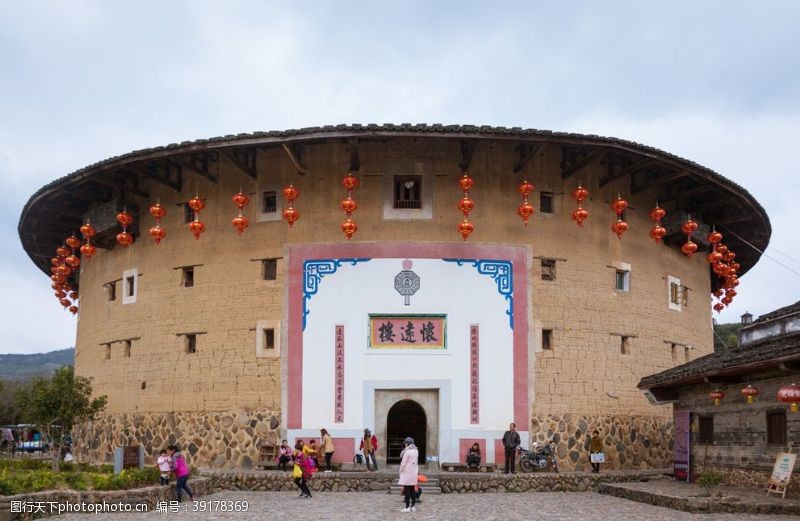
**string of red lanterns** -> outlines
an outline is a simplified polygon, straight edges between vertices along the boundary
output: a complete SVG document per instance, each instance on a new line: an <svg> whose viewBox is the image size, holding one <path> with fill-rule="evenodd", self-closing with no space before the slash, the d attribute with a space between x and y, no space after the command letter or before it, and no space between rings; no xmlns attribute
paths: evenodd
<svg viewBox="0 0 800 521"><path fill-rule="evenodd" d="M623 218L623 212L627 209L628 205L627 201L618 194L617 198L612 202L611 207L617 217L616 221L612 224L611 228L620 240L625 231L628 229L628 223Z"/></svg>
<svg viewBox="0 0 800 521"><path fill-rule="evenodd" d="M698 245L692 241L692 236L698 227L698 223L692 220L690 215L687 220L682 223L681 230L687 238L687 242L682 245L681 250L687 257L691 257L698 249Z"/></svg>
<svg viewBox="0 0 800 521"><path fill-rule="evenodd" d="M294 201L299 197L299 190L291 184L288 184L283 190L284 197L287 201L287 207L283 212L283 219L286 220L290 228L291 228L295 221L299 219L300 215L293 205Z"/></svg>
<svg viewBox="0 0 800 521"><path fill-rule="evenodd" d="M243 208L248 205L250 201L248 196L240 190L238 193L234 195L232 199L233 203L239 210L238 215L232 219L232 225L236 230L238 235L241 236L242 232L249 226L249 222L247 218L243 216Z"/></svg>
<svg viewBox="0 0 800 521"><path fill-rule="evenodd" d="M524 181L519 185L518 190L522 197L522 202L518 208L517 213L523 219L525 227L527 227L529 218L532 216L535 210L532 204L528 201L528 197L534 190L534 185L526 180L522 180Z"/></svg>
<svg viewBox="0 0 800 521"><path fill-rule="evenodd" d="M128 212L126 208L122 208L124 209L116 215L116 220L123 228L122 232L118 233L116 237L116 242L125 248L134 242L133 236L127 231L127 227L133 222L133 216Z"/></svg>
<svg viewBox="0 0 800 521"><path fill-rule="evenodd" d="M800 386L794 383L782 387L777 391L776 396L777 400L784 403L789 403L791 412L795 413L798 412L798 403L800 403Z"/></svg>
<svg viewBox="0 0 800 521"><path fill-rule="evenodd" d="M353 172L348 172L341 181L347 192L347 197L341 201L341 207L347 217L341 224L341 228L347 239L349 241L358 229L358 225L356 223L351 217L353 212L356 211L358 205L352 197L353 190L359 185L359 181Z"/></svg>
<svg viewBox="0 0 800 521"><path fill-rule="evenodd" d="M87 222L80 227L80 231L86 242L80 247L80 251L81 255L85 256L89 261L96 252L96 248L91 244L91 239L97 234L95 229L87 219Z"/></svg>
<svg viewBox="0 0 800 521"><path fill-rule="evenodd" d="M741 390L741 394L745 397L748 404L752 404L757 396L761 393L758 388L749 384Z"/></svg>
<svg viewBox="0 0 800 521"><path fill-rule="evenodd" d="M474 230L474 225L469 221L468 216L470 212L474 209L474 202L469 195L469 190L473 187L474 182L470 175L465 171L458 181L459 186L463 192L463 196L458 205L459 210L461 211L464 217L458 226L458 230L461 235L463 240L466 241L469 236Z"/></svg>
<svg viewBox="0 0 800 521"><path fill-rule="evenodd" d="M656 205L650 213L650 218L655 222L649 233L650 237L654 239L658 245L666 234L666 229L662 225L662 220L666 215L666 211L658 205L656 201Z"/></svg>
<svg viewBox="0 0 800 521"><path fill-rule="evenodd" d="M150 214L155 218L156 224L149 229L149 234L153 239L157 246L166 236L166 232L161 225L161 220L167 213L163 205L162 206L158 200L155 204L151 205L149 209Z"/></svg>
<svg viewBox="0 0 800 521"><path fill-rule="evenodd" d="M582 205L583 201L587 199L590 192L579 183L578 187L573 191L572 196L577 201L577 209L572 214L572 218L580 229L583 225L584 221L589 217L589 213Z"/></svg>
<svg viewBox="0 0 800 521"><path fill-rule="evenodd" d="M199 213L205 208L205 204L198 194L189 200L188 205L194 211L193 220L189 223L188 227L193 234L196 240L198 239L205 229L205 225L199 219Z"/></svg>
<svg viewBox="0 0 800 521"><path fill-rule="evenodd" d="M715 389L709 394L709 398L714 401L714 406L719 406L721 401L721 400L725 398L726 394L725 392L719 389Z"/></svg>

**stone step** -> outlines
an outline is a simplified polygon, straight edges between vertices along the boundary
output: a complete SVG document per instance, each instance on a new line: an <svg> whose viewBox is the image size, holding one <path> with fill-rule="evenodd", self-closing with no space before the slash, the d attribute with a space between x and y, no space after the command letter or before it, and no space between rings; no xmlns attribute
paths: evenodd
<svg viewBox="0 0 800 521"><path fill-rule="evenodd" d="M441 488L438 484L432 487L429 483L419 485L422 490L422 498L426 495L437 495L442 493ZM388 493L395 495L402 496L402 486L398 485L390 485Z"/></svg>

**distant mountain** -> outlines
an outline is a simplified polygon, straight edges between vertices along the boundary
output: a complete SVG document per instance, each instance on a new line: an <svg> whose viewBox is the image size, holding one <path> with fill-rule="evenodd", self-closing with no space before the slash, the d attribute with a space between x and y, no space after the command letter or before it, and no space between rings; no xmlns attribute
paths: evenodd
<svg viewBox="0 0 800 521"><path fill-rule="evenodd" d="M64 365L74 365L74 348L67 348L46 353L26 354L0 354L0 379L17 381L29 379L36 376L49 376L53 374L55 370Z"/></svg>

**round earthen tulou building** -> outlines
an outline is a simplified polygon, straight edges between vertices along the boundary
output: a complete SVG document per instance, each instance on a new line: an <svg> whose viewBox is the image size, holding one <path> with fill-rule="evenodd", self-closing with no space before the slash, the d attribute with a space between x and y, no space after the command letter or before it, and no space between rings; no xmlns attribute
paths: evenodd
<svg viewBox="0 0 800 521"><path fill-rule="evenodd" d="M525 445L553 439L562 470L588 469L589 434L597 428L603 437L608 468L662 467L671 463L672 411L652 406L637 387L639 379L712 352L712 297L724 284L707 259L709 234L716 226L742 275L755 264L767 244L771 230L766 212L746 190L705 167L653 148L613 138L513 128L428 125L350 125L233 135L142 150L99 162L50 183L32 196L23 211L18 230L28 256L50 277L65 307L79 305L75 366L109 402L102 416L73 433L79 457L110 462L115 446L141 444L150 458L172 441L184 447L193 466L249 468L259 464L261 446L315 437L326 427L335 441L334 461L351 462L366 427L377 435L379 462L397 462L404 437L413 436L427 462L457 462L477 440L487 462L502 462L501 437L514 421ZM72 248L64 239L90 229L90 246L72 270L59 269ZM657 204L667 213L658 224L650 216ZM684 255L687 241L698 246L694 256Z"/></svg>

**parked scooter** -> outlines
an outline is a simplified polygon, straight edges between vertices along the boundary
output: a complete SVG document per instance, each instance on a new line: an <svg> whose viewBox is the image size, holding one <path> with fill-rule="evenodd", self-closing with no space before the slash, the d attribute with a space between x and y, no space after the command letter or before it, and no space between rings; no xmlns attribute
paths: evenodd
<svg viewBox="0 0 800 521"><path fill-rule="evenodd" d="M527 473L532 472L537 469L545 469L551 465L555 472L559 472L555 451L555 443L551 441L549 443L541 445L535 442L532 450L521 449L521 453L519 465L522 471Z"/></svg>

